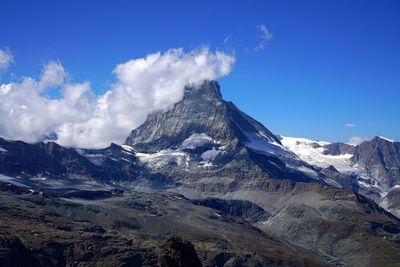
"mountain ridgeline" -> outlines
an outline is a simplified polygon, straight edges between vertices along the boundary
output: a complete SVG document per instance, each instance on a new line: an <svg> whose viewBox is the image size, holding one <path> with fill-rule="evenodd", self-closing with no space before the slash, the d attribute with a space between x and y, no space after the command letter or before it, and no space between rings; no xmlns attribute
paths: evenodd
<svg viewBox="0 0 400 267"><path fill-rule="evenodd" d="M23 244L42 265L53 262L64 265L95 261L113 265L128 263L140 266L168 266L168 262L190 262L191 259L206 266L396 266L400 260L400 220L387 210L400 208L399 185L399 144L380 138L355 146L346 144L321 142L276 136L259 122L242 112L232 103L223 100L218 83L214 81L205 81L200 85L187 86L182 100L167 109L149 114L145 122L131 132L123 145L112 145L103 149L80 149L64 148L52 142L35 144L0 139L0 189L4 194L0 197L8 223L0 227L0 234L11 230L16 236L31 230L18 223L20 214L25 211L35 229L44 229L38 240L27 238ZM60 229L52 230L51 220L61 221ZM51 236L44 234L52 231L57 232L58 240L50 242ZM84 237L83 246L71 245L80 236ZM63 228L72 232L67 240ZM171 236L182 235L189 242ZM68 214L68 220L63 220L63 214ZM95 253L87 251L91 245ZM166 242L163 247L156 247L160 243Z"/></svg>

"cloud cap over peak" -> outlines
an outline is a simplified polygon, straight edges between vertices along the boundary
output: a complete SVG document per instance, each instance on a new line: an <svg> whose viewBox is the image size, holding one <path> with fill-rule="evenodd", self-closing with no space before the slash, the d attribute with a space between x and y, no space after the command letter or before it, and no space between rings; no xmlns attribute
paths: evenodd
<svg viewBox="0 0 400 267"><path fill-rule="evenodd" d="M105 94L96 96L91 90L89 82L77 83L70 83L66 81L67 73L59 61L51 61L43 67L41 78L37 81L33 78L24 78L21 83L0 84L0 136L10 139L19 139L31 142L43 141L48 136L57 136L57 142L66 146L88 148L96 148L108 146L111 142L122 143L131 130L137 127L145 120L148 113L166 108L182 99L186 84L199 84L204 80L214 80L228 74L231 70L235 61L234 56L226 54L220 51L211 51L205 47L187 52L180 48L150 54L143 58L133 59L117 65L113 71L117 80ZM61 91L61 97L57 99L51 99L42 93L46 87L57 86Z"/></svg>

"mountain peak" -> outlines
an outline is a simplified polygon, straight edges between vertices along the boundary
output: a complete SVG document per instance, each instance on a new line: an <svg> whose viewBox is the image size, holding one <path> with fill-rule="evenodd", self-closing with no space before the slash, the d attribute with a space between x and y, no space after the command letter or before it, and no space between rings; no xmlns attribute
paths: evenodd
<svg viewBox="0 0 400 267"><path fill-rule="evenodd" d="M140 126L132 131L131 135L127 138L125 143L137 148L142 147L147 150L156 151L177 146L193 134L199 134L204 133L216 140L231 140L233 137L232 129L229 125L229 117L227 108L220 92L220 87L216 81L205 81L200 85L189 85L185 87L185 93L183 99L166 111L161 111L150 114L144 123Z"/></svg>
<svg viewBox="0 0 400 267"><path fill-rule="evenodd" d="M372 141L376 140L375 141L383 140L389 142L394 143L394 140L381 136L375 136L375 137Z"/></svg>
<svg viewBox="0 0 400 267"><path fill-rule="evenodd" d="M152 152L177 147L185 140L194 134L205 134L217 143L235 144L239 142L244 145L256 139L261 142L274 143L281 145L279 140L267 129L261 124L249 116L239 110L233 103L224 101L221 94L218 82L214 81L204 81L200 86L190 85L185 88L185 94L182 100L174 105L167 111L160 111L149 115L144 124L133 130L125 143L134 147L140 151L143 150Z"/></svg>
<svg viewBox="0 0 400 267"><path fill-rule="evenodd" d="M222 95L220 91L220 87L217 81L212 80L212 81L208 80L204 80L200 85L186 85L183 99L198 97L203 98L207 97L208 98L212 98L220 100L222 100Z"/></svg>

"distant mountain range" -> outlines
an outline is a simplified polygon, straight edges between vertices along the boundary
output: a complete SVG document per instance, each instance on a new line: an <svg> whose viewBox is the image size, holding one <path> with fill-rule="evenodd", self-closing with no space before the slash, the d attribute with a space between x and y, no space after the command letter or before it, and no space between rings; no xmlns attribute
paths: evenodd
<svg viewBox="0 0 400 267"><path fill-rule="evenodd" d="M400 214L398 196L400 185L400 143L383 137L375 137L370 141L366 141L357 146L343 143L331 143L311 140L300 138L292 138L280 136L281 142L289 149L295 153L303 160L313 165L328 169L333 172L339 172L346 176L336 180L344 187L350 187L354 190L372 199L388 210L399 216Z"/></svg>
<svg viewBox="0 0 400 267"><path fill-rule="evenodd" d="M173 234L190 239L204 266L396 266L400 260L400 211L400 143L378 137L357 146L341 143L331 143L275 135L260 123L241 111L232 103L223 100L218 83L214 81L206 81L200 86L187 86L182 100L166 110L152 113L142 125L131 132L123 145L112 144L104 149L88 149L64 148L53 142L33 144L0 139L0 187L4 191L3 204L11 209L18 202L24 203L21 209L28 209L29 205L39 209L38 203L42 203L47 218L54 212L80 224L82 219L92 227L99 226L105 231L97 234L102 238L112 233L112 247L122 241L120 233L125 232L141 244L147 244L148 254L137 252L136 264L152 266L161 257L155 244ZM68 256L68 246L60 243L58 254L32 253L39 265L45 263L46 256L54 262L71 261L83 262L85 248L74 256ZM97 252L87 256L91 260L100 259L111 264L121 263L120 259L113 258L108 254ZM87 244L99 249L108 242L88 240ZM34 240L28 240L24 246L39 249ZM14 233L22 232L22 226L12 225ZM163 220L180 227L163 226ZM50 219L39 224L49 227ZM9 221L18 220L11 212ZM34 200L20 199L27 194ZM9 228L0 226L0 234ZM43 242L54 237L44 236ZM108 211L112 216L103 213Z"/></svg>

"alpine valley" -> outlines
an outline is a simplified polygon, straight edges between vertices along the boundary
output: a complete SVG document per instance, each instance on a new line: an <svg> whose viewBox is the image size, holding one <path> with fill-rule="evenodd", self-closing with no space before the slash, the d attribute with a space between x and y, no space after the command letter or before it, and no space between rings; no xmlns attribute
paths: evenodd
<svg viewBox="0 0 400 267"><path fill-rule="evenodd" d="M218 82L205 80L200 86L187 86L182 100L165 110L149 114L145 122L131 132L123 145L112 144L104 149L65 148L54 142L30 143L0 139L0 266L400 266L400 143L381 137L366 141L357 146L343 143L332 143L275 135L259 122L242 112L232 103L223 100Z"/></svg>

